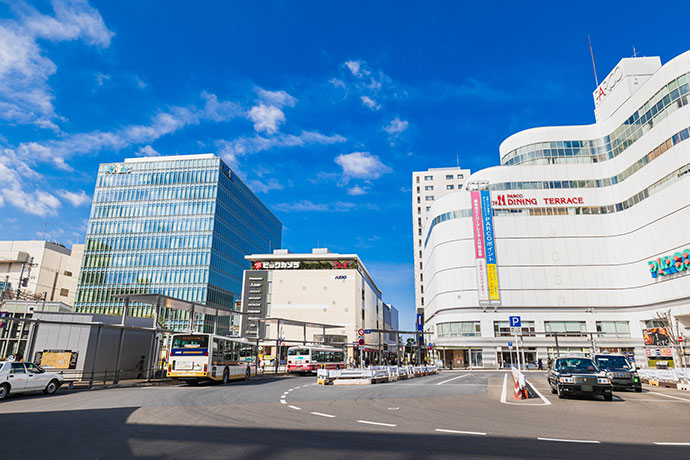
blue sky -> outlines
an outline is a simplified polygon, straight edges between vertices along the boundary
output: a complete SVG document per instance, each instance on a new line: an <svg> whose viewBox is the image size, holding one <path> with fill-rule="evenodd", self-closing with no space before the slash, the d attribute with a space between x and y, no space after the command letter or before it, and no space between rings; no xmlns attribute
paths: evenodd
<svg viewBox="0 0 690 460"><path fill-rule="evenodd" d="M98 162L117 162L132 156L214 152L223 157L284 223L283 246L299 253L319 245L337 252L358 252L384 292L384 299L400 308L402 326L413 327L414 304L412 264L411 171L459 163L472 171L498 164L499 142L515 132L535 126L592 123L594 79L586 35L591 35L600 81L622 57L631 57L634 45L640 55L660 55L663 63L689 48L687 28L679 21L685 3L650 9L647 2L580 2L568 8L557 2L312 2L64 1L36 2L0 1L0 239L41 239L43 234L68 246L83 241Z"/></svg>

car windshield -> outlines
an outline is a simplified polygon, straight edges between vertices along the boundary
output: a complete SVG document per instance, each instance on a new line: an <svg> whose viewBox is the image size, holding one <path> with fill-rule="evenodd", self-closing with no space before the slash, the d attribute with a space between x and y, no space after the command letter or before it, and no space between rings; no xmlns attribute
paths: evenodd
<svg viewBox="0 0 690 460"><path fill-rule="evenodd" d="M566 359L559 359L556 368L561 371L574 372L598 372L598 369L593 360L586 358L568 358Z"/></svg>
<svg viewBox="0 0 690 460"><path fill-rule="evenodd" d="M209 338L207 335L182 335L180 336L174 336L173 341L172 348L208 348Z"/></svg>
<svg viewBox="0 0 690 460"><path fill-rule="evenodd" d="M621 356L597 356L595 359L598 366L603 369L621 369L628 370L632 368L631 364L625 357Z"/></svg>

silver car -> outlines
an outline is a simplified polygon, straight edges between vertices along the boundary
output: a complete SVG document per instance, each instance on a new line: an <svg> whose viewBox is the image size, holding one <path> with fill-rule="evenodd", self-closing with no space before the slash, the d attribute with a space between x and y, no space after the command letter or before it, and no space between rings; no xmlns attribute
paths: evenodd
<svg viewBox="0 0 690 460"><path fill-rule="evenodd" d="M60 374L48 372L33 363L15 362L6 361L0 363L0 400L4 399L10 394L42 391L46 394L54 394L63 383L63 376Z"/></svg>

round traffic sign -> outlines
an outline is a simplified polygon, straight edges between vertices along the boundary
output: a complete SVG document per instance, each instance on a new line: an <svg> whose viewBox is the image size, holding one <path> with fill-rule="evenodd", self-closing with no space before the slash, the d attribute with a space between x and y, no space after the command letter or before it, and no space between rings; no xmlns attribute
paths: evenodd
<svg viewBox="0 0 690 460"><path fill-rule="evenodd" d="M360 338L358 342L360 344L358 345L363 345L365 344L365 340L362 338Z"/></svg>
<svg viewBox="0 0 690 460"><path fill-rule="evenodd" d="M361 336L363 336L365 332L364 329L359 329L358 331L358 335Z"/></svg>

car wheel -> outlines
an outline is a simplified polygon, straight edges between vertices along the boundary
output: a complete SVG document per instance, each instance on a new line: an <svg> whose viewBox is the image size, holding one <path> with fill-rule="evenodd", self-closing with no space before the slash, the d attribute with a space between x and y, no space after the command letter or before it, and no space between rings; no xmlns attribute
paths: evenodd
<svg viewBox="0 0 690 460"><path fill-rule="evenodd" d="M249 379L251 375L251 371L249 366L246 368L244 380L249 380Z"/></svg>
<svg viewBox="0 0 690 460"><path fill-rule="evenodd" d="M642 392L642 388L640 387L635 387L635 392Z"/></svg>
<svg viewBox="0 0 690 460"><path fill-rule="evenodd" d="M224 385L229 383L229 369L226 367L224 370L222 380L222 382Z"/></svg>
<svg viewBox="0 0 690 460"><path fill-rule="evenodd" d="M603 395L605 401L611 401L613 400L613 396L612 393L608 393Z"/></svg>
<svg viewBox="0 0 690 460"><path fill-rule="evenodd" d="M59 386L59 382L56 380L51 380L48 384L43 391L44 394L51 395L55 393L58 390Z"/></svg>
<svg viewBox="0 0 690 460"><path fill-rule="evenodd" d="M559 387L557 388L557 392L559 399L564 399L566 396L563 390Z"/></svg>
<svg viewBox="0 0 690 460"><path fill-rule="evenodd" d="M551 390L552 394L556 394L557 392L557 390L552 386L551 385Z"/></svg>
<svg viewBox="0 0 690 460"><path fill-rule="evenodd" d="M6 398L9 394L10 390L10 387L7 383L0 385L0 400L2 400Z"/></svg>

